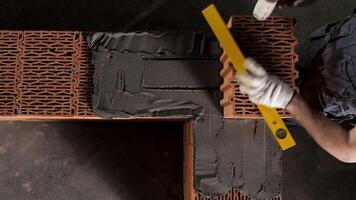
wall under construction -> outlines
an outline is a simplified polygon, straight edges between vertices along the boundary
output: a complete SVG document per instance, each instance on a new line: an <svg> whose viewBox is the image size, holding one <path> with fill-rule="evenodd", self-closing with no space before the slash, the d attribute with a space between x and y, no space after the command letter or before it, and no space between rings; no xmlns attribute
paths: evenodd
<svg viewBox="0 0 356 200"><path fill-rule="evenodd" d="M94 58L98 69L102 69L100 58L113 59L117 56L124 59L132 59L144 63L145 69L135 69L139 64L129 66L137 73L141 73L146 77L137 88L125 83L125 63L121 63L113 68L118 71L121 78L116 85L119 92L131 92L136 89L145 93L154 93L155 97L154 106L165 103L170 105L152 108L149 104L135 108L132 115L113 114L109 117L119 117L125 119L130 119L139 111L145 110L146 117L135 116L135 118L155 117L177 119L177 113L172 112L171 108L188 108L189 113L180 113L183 119L194 118L191 123L190 140L185 144L190 144L189 151L185 148L188 153L185 159L186 166L185 171L185 187L188 192L185 196L200 199L209 199L207 195L215 199L258 199L265 198L280 199L281 191L281 156L278 147L270 136L263 121L224 119L224 117L235 118L260 118L252 104L248 102L241 104L234 104L232 116L222 115L219 105L219 77L218 72L221 68L218 63L218 56L211 55L199 61L206 38L196 35L188 42L191 47L189 53L192 57L172 55L166 56L150 54L142 59L142 54L125 54L115 55L114 45L118 40L111 36L105 38L98 42ZM1 119L99 119L93 111L93 107L99 111L104 107L91 106L92 95L95 94L93 82L94 68L92 61L92 53L86 42L87 35L81 32L49 31L0 31L0 109ZM281 68L293 67L296 56L290 48L295 46L295 40L288 40L290 47L284 50L292 52L284 55L286 59L292 61ZM167 82L168 79L152 78L151 75L163 72L168 63L172 66L167 76L171 77L172 82ZM291 24L286 27L290 38L293 28L291 19L279 18L268 26L279 23ZM283 69L285 79L291 83L295 80L296 71L292 68L291 72ZM204 70L204 66L209 67L206 75L209 79L202 78L200 69ZM233 187L240 188L229 191L225 196L214 196ZM236 18L248 25L253 23L242 16ZM185 76L177 77L175 72L183 73ZM246 34L259 38L264 35ZM249 27L249 31L255 32L260 31ZM161 111L165 116L154 116ZM236 37L242 49L244 44ZM251 112L234 110L241 109L252 110ZM199 192L195 193L194 183ZM282 43L273 43L277 47ZM256 26L262 26L259 21ZM156 95L164 100L157 99ZM101 51L107 51L104 55ZM118 104L123 103L119 99ZM248 56L248 52L243 52ZM230 173L232 168L234 173Z"/></svg>

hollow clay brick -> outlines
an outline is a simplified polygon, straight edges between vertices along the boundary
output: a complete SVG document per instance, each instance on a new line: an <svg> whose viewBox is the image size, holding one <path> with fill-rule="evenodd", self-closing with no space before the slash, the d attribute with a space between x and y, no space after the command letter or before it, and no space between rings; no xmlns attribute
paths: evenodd
<svg viewBox="0 0 356 200"><path fill-rule="evenodd" d="M1 77L0 82L0 115L4 117L11 116L42 116L59 117L94 116L90 106L93 87L92 79L94 67L91 63L91 50L85 43L86 33L71 31L0 31L0 73Z"/></svg>
<svg viewBox="0 0 356 200"><path fill-rule="evenodd" d="M297 56L294 50L297 43L294 33L294 22L292 18L284 17L271 17L262 22L257 20L252 16L232 16L227 25L240 48L246 57L252 57L265 67L267 71L271 74L279 76L282 80L289 84L298 92L295 82L298 77L298 73L295 68L295 64L297 60ZM224 79L220 89L223 94L223 98L221 99L220 103L223 108L225 118L234 118L239 119L243 118L258 119L262 117L257 107L249 101L248 96L241 94L238 84L235 79L235 72L231 63L224 52L219 59L223 66L220 72L220 76ZM291 117L285 110L279 109L278 111L282 118Z"/></svg>
<svg viewBox="0 0 356 200"><path fill-rule="evenodd" d="M16 90L15 86L16 78L16 66L19 66L20 64L18 60L18 57L22 49L18 46L18 42L22 37L23 33L20 31L0 31L0 91L0 115L15 115L15 108Z"/></svg>

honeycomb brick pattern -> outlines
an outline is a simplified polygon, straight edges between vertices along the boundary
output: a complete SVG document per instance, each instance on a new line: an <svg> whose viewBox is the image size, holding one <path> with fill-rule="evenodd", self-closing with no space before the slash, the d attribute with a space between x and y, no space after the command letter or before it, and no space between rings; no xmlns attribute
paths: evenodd
<svg viewBox="0 0 356 200"><path fill-rule="evenodd" d="M86 33L71 31L0 31L0 116L48 116L59 117L94 116L91 107L91 95L93 90L92 79L94 67L91 63L91 49L87 46L85 41Z"/></svg>
<svg viewBox="0 0 356 200"><path fill-rule="evenodd" d="M297 56L294 50L297 43L294 33L294 19L286 17L271 17L262 22L257 20L251 16L232 16L228 23L228 27L243 53L247 57L252 57L263 66L271 74L279 76L282 80L289 84L298 92L295 81L298 77L298 73L295 68L295 64L297 60ZM257 107L249 101L248 96L241 94L238 84L235 79L235 72L231 63L224 52L219 60L223 65L220 74L224 81L220 88L224 95L220 103L224 111L224 117L240 119L243 118L258 119L263 118ZM279 109L278 111L283 118L292 117L285 110Z"/></svg>
<svg viewBox="0 0 356 200"><path fill-rule="evenodd" d="M233 188L226 194L218 196L210 197L202 196L198 193L197 192L195 200L255 200L255 199L250 197L241 191L235 188ZM266 199L264 200L282 200L282 198L278 196L279 197L275 197Z"/></svg>
<svg viewBox="0 0 356 200"><path fill-rule="evenodd" d="M23 33L19 31L13 31L9 32L5 31L0 31L0 115L15 115L15 110L16 90L16 69L20 64L18 58L20 54L21 50L17 42L22 38Z"/></svg>

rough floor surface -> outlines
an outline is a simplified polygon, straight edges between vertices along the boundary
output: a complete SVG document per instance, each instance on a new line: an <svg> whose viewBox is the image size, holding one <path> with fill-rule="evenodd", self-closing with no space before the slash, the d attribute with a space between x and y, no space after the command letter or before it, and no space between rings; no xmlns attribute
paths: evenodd
<svg viewBox="0 0 356 200"><path fill-rule="evenodd" d="M182 185L183 127L181 123L175 122L137 122L133 123L115 122L23 122L1 122L0 133L0 199L5 200L114 200L182 200ZM155 128L159 126L159 131Z"/></svg>

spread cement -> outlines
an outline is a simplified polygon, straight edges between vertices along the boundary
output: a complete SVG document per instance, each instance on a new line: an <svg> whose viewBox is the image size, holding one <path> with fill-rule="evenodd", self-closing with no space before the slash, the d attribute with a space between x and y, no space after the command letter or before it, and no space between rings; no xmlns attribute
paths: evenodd
<svg viewBox="0 0 356 200"><path fill-rule="evenodd" d="M221 95L219 88L221 81L219 76L220 66L218 59L221 53L218 43L212 38L200 33L143 33L95 33L88 38L88 42L93 49L93 61L95 65L94 84L93 109L97 115L105 118L120 117L145 116L154 117L164 116L173 118L182 117L189 119L194 119L193 125L194 143L194 181L196 190L206 195L210 195L226 193L231 187L237 187L259 200L281 194L281 152L271 137L268 129L263 121L223 119L219 102Z"/></svg>

